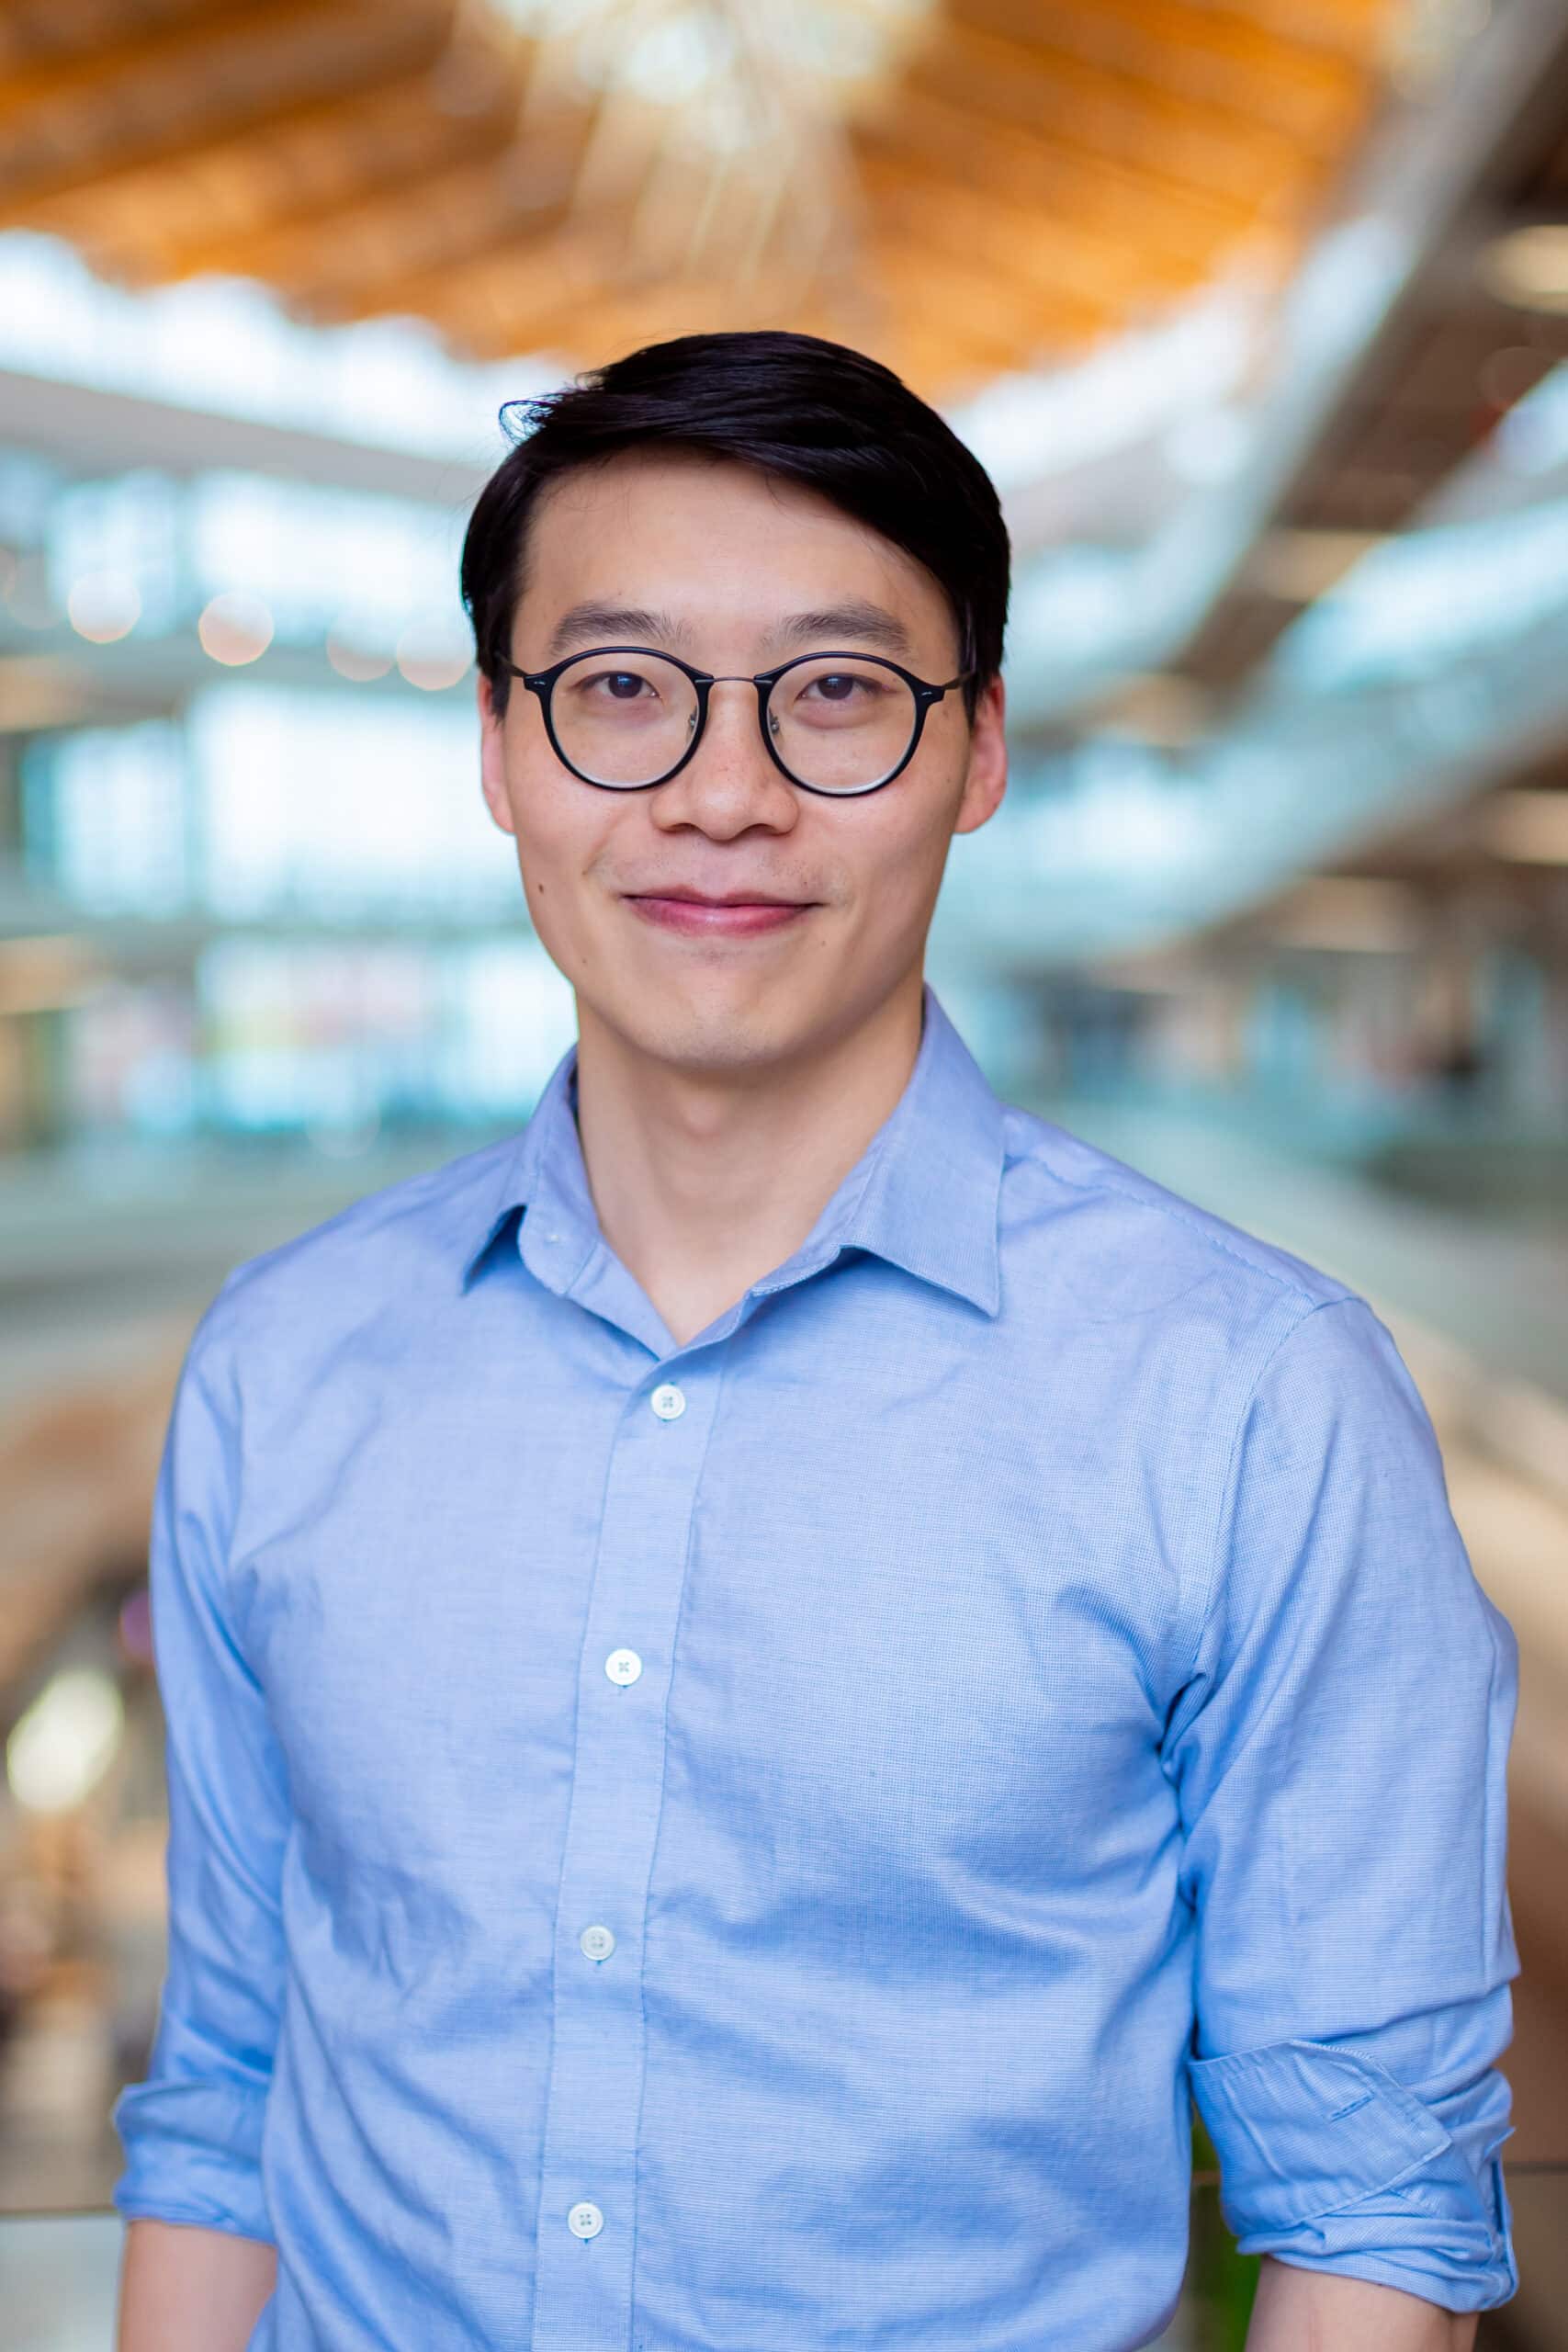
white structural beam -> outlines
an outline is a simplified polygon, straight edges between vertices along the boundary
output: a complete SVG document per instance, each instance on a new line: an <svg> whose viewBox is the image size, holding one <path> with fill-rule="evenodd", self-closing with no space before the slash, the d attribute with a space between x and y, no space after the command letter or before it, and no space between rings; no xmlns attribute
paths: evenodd
<svg viewBox="0 0 1568 2352"><path fill-rule="evenodd" d="M1512 0L1487 17L1457 61L1447 85L1426 108L1391 116L1344 191L1338 218L1310 251L1275 323L1268 377L1247 407L1228 413L1232 462L1224 479L1188 497L1144 546L1133 550L1069 550L1028 565L1018 582L1010 636L1009 692L1013 721L1024 728L1062 719L1106 691L1123 674L1163 667L1190 640L1282 506L1402 306L1419 289L1472 207L1484 200L1498 163L1559 79L1568 52L1568 13L1561 0Z"/></svg>
<svg viewBox="0 0 1568 2352"><path fill-rule="evenodd" d="M0 371L0 442L51 457L68 472L92 476L146 466L178 477L227 469L333 488L368 492L452 506L470 504L506 447L497 431L491 452L477 450L471 462L220 413L45 376Z"/></svg>

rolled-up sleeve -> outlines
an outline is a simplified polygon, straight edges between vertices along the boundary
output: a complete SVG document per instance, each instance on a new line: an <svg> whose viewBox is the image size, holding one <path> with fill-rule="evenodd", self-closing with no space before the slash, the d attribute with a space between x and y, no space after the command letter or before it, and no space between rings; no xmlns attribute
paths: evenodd
<svg viewBox="0 0 1568 2352"><path fill-rule="evenodd" d="M1190 2088L1220 2161L1222 2209L1242 2251L1391 2286L1458 2312L1492 2308L1517 2290L1510 2213L1498 2152L1511 2132L1509 2086L1495 2064L1513 2037L1509 1981L1520 1972L1506 1888L1506 1763L1517 1695L1517 1647L1511 1627L1478 1584L1452 1517L1432 1426L1391 1335L1364 1301L1346 1296L1303 1311L1258 1375L1235 1441L1195 1665L1168 1726L1166 1755L1184 1828L1182 1885L1197 1924Z"/></svg>
<svg viewBox="0 0 1568 2352"><path fill-rule="evenodd" d="M157 1480L149 1555L154 1657L166 1724L168 1948L158 2019L146 2080L122 2089L111 2114L127 2162L111 2195L121 2215L191 2222L274 2243L262 2184L260 2147L281 2004L284 1962L278 1888L288 1814L285 1771L259 1687L238 1648L225 1598L225 1566L236 1507L240 1420L225 1328L227 1282L197 1326L180 1374Z"/></svg>

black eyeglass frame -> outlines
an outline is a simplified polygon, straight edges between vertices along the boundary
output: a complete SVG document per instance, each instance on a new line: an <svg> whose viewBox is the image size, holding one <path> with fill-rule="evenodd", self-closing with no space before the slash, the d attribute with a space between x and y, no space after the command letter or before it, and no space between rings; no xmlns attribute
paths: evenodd
<svg viewBox="0 0 1568 2352"><path fill-rule="evenodd" d="M570 774L595 788L620 793L650 790L672 779L690 762L702 740L707 721L709 691L716 683L750 683L757 690L759 729L765 747L778 770L796 787L833 799L859 797L883 788L903 772L916 753L930 707L977 674L972 669L942 684L929 683L890 659L840 648L804 653L763 673L708 673L661 650L635 644L591 647L570 653L545 670L531 673L502 654L494 658L540 699L545 727L553 751ZM695 687L698 699L697 724L680 759L665 773L640 785L612 785L583 774L563 752L553 724L552 699L556 681L570 666L595 656L618 653L649 655L676 666ZM816 786L795 775L780 755L768 729L768 707L773 685L792 669L824 660L843 660L873 664L892 671L911 689L916 704L915 724L904 756L886 775L867 786L841 788Z"/></svg>

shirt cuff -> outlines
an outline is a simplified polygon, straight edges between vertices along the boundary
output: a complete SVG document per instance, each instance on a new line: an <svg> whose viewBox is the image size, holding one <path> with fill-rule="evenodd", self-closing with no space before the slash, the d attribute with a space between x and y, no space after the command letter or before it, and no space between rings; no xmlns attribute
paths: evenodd
<svg viewBox="0 0 1568 2352"><path fill-rule="evenodd" d="M110 2114L127 2157L126 2167L111 2192L111 2201L124 2218L159 2218L221 2230L276 2244L262 2182L260 2156L266 2092L211 2082L164 2080L130 2085L121 2091Z"/></svg>
<svg viewBox="0 0 1568 2352"><path fill-rule="evenodd" d="M1303 2267L1328 2269L1402 2290L1454 2312L1475 2312L1503 2303L1517 2290L1510 2212L1497 2149L1510 2133L1507 2082L1491 2069L1444 2105L1445 2121L1373 2059L1336 2046L1293 2039L1257 2050L1187 2063L1193 2095L1220 2163L1222 2211L1243 2255L1269 2254Z"/></svg>

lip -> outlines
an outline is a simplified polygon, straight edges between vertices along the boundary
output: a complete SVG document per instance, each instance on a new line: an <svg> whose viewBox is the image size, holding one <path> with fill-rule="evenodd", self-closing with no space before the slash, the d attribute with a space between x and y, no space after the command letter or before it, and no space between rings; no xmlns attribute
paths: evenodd
<svg viewBox="0 0 1568 2352"><path fill-rule="evenodd" d="M684 892L667 894L626 894L626 902L641 918L661 927L696 936L744 936L782 929L808 911L812 903L733 896L712 899Z"/></svg>

